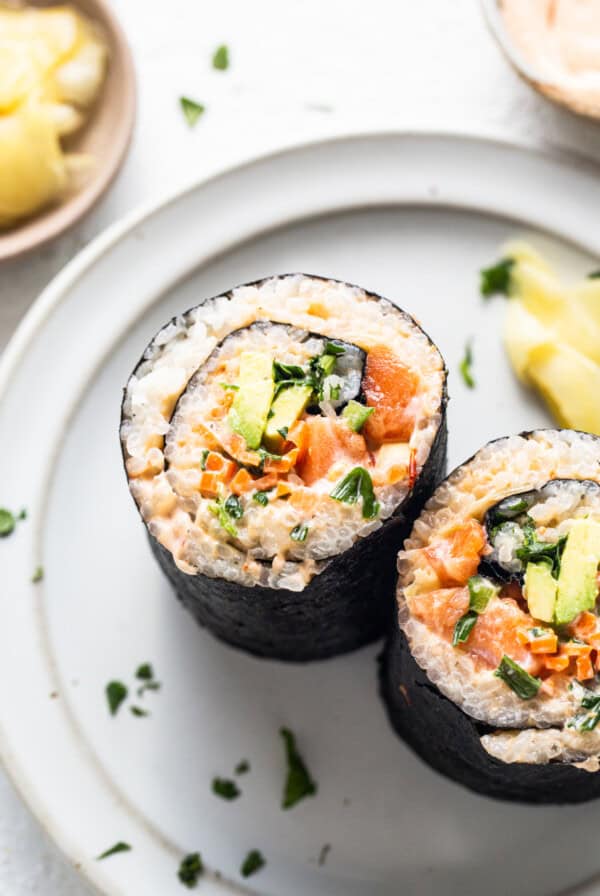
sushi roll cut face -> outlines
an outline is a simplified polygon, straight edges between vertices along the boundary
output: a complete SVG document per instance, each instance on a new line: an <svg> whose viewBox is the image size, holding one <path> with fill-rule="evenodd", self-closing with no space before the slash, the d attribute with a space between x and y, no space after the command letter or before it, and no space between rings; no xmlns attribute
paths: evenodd
<svg viewBox="0 0 600 896"><path fill-rule="evenodd" d="M122 413L121 442L130 489L153 539L169 554L176 569L188 577L207 576L246 586L302 592L331 562L396 517L429 460L445 416L445 367L437 350L412 319L390 303L345 283L291 274L243 287L206 302L169 323L152 341L126 387Z"/></svg>
<svg viewBox="0 0 600 896"><path fill-rule="evenodd" d="M570 431L541 431L492 442L439 486L423 512L399 556L399 619L406 649L445 699L439 704L449 711L450 701L473 721L480 747L480 789L492 792L500 763L568 765L594 773L600 769L600 613L598 603L600 584L600 438ZM533 797L552 801L552 790ZM569 798L568 789L556 798Z"/></svg>

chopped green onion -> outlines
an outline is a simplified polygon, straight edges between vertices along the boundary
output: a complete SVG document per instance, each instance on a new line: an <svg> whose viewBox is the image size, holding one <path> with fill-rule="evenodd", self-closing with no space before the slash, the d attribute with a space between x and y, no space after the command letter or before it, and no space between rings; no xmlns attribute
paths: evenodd
<svg viewBox="0 0 600 896"><path fill-rule="evenodd" d="M522 528L525 540L523 545L516 550L516 555L523 563L534 562L546 562L551 565L554 578L558 578L562 556L568 536L561 536L555 543L545 542L538 539L535 525L528 522Z"/></svg>
<svg viewBox="0 0 600 896"><path fill-rule="evenodd" d="M38 565L35 569L31 579L32 583L36 584L43 580L44 576L44 570L42 566Z"/></svg>
<svg viewBox="0 0 600 896"><path fill-rule="evenodd" d="M107 684L105 690L110 712L113 717L117 713L119 708L128 695L128 689L121 681L113 680Z"/></svg>
<svg viewBox="0 0 600 896"><path fill-rule="evenodd" d="M275 361L273 363L273 372L275 382L283 382L299 380L304 381L307 376L307 371L299 365L290 365Z"/></svg>
<svg viewBox="0 0 600 896"><path fill-rule="evenodd" d="M189 126L194 127L198 120L203 114L205 111L205 107L201 104L187 97L182 96L180 99L180 105L184 116Z"/></svg>
<svg viewBox="0 0 600 896"><path fill-rule="evenodd" d="M473 355L471 343L467 343L463 359L461 362L459 367L460 373L467 387L472 389L476 386L476 382L472 374Z"/></svg>
<svg viewBox="0 0 600 896"><path fill-rule="evenodd" d="M244 878L248 877L257 872L265 866L266 862L263 856L259 850L254 849L249 852L241 865L240 872Z"/></svg>
<svg viewBox="0 0 600 896"><path fill-rule="evenodd" d="M266 491L256 491L253 495L253 500L260 505L264 507L269 503L268 492Z"/></svg>
<svg viewBox="0 0 600 896"><path fill-rule="evenodd" d="M214 69L224 71L228 69L229 65L229 53L227 45L220 45L215 51L212 58L212 64Z"/></svg>
<svg viewBox="0 0 600 896"><path fill-rule="evenodd" d="M531 675L510 657L504 655L497 669L494 674L508 685L521 699L526 700L534 698L537 694L541 685L541 680Z"/></svg>
<svg viewBox="0 0 600 896"><path fill-rule="evenodd" d="M113 846L102 853L96 857L96 860L99 861L107 858L116 854L124 852L131 851L132 847L128 843L120 841Z"/></svg>
<svg viewBox="0 0 600 896"><path fill-rule="evenodd" d="M475 575L470 577L468 582L469 598L469 608L478 614L484 613L491 598L499 593L500 589L499 586L495 585L491 580L480 575Z"/></svg>
<svg viewBox="0 0 600 896"><path fill-rule="evenodd" d="M233 537L237 537L238 533L237 529L232 522L229 514L222 502L218 499L216 502L209 505L208 510L217 518L220 525L227 533Z"/></svg>
<svg viewBox="0 0 600 896"><path fill-rule="evenodd" d="M504 258L494 265L480 271L480 289L481 295L487 298L497 294L509 295L511 282L511 272L516 260L509 258Z"/></svg>
<svg viewBox="0 0 600 896"><path fill-rule="evenodd" d="M506 520L510 520L529 510L534 500L534 496L514 495L506 498L499 503L494 510L494 519Z"/></svg>
<svg viewBox="0 0 600 896"><path fill-rule="evenodd" d="M302 542L306 541L309 530L308 526L304 524L298 524L291 530L290 535L291 539L297 542Z"/></svg>
<svg viewBox="0 0 600 896"><path fill-rule="evenodd" d="M324 351L325 355L340 356L345 354L346 350L343 346L331 341L327 341Z"/></svg>
<svg viewBox="0 0 600 896"><path fill-rule="evenodd" d="M284 742L287 764L287 772L282 802L282 809L291 808L304 798L315 794L317 790L317 785L312 779L306 766L296 747L295 737L289 729L281 727L280 732Z"/></svg>
<svg viewBox="0 0 600 896"><path fill-rule="evenodd" d="M352 399L351 399L343 410L342 415L352 430L356 432L360 432L368 418L373 414L375 408L371 407L367 407Z"/></svg>
<svg viewBox="0 0 600 896"><path fill-rule="evenodd" d="M331 354L324 354L317 358L317 365L323 372L324 376L330 375L333 371L335 366L336 360L336 356Z"/></svg>
<svg viewBox="0 0 600 896"><path fill-rule="evenodd" d="M372 481L368 471L362 467L355 467L336 485L330 496L336 500L349 504L354 504L358 502L359 497L362 498L362 516L366 519L371 519L377 516L381 507L375 499Z"/></svg>
<svg viewBox="0 0 600 896"><path fill-rule="evenodd" d="M204 449L201 454L200 465L201 470L204 471L206 470L206 463L208 456L210 452L208 449Z"/></svg>
<svg viewBox="0 0 600 896"><path fill-rule="evenodd" d="M457 620L454 629L452 643L453 646L466 642L477 620L478 616L477 612L470 610Z"/></svg>
<svg viewBox="0 0 600 896"><path fill-rule="evenodd" d="M215 794L226 800L233 800L240 796L241 792L234 780L216 777L212 780L212 789Z"/></svg>
<svg viewBox="0 0 600 896"><path fill-rule="evenodd" d="M180 864L177 875L180 882L189 888L194 888L198 881L199 877L203 874L204 870L203 862L200 853L196 852L187 855L183 858Z"/></svg>
<svg viewBox="0 0 600 896"><path fill-rule="evenodd" d="M221 382L219 385L220 385L223 390L228 391L239 391L239 385Z"/></svg>

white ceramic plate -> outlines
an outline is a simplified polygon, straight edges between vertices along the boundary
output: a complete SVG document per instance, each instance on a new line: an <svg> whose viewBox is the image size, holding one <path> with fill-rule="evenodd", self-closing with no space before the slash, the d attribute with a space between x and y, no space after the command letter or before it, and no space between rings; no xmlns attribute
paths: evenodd
<svg viewBox="0 0 600 896"><path fill-rule="evenodd" d="M376 646L336 660L301 667L258 661L217 643L181 610L150 556L144 532L126 488L117 438L121 386L150 337L169 316L233 285L276 272L303 270L353 281L389 296L417 316L439 345L450 367L450 463L455 465L492 437L549 423L545 410L513 380L500 344L503 299L485 303L477 295L477 273L510 234L534 230L569 272L589 270L600 250L600 184L593 170L520 148L462 137L388 134L349 138L297 148L236 168L108 231L80 254L44 292L16 335L0 367L1 504L17 509L26 505L30 518L0 544L0 746L2 759L32 810L66 854L104 895L167 896L184 892L175 875L182 854L199 848L210 870L198 892L212 896L240 892L239 865L249 848L261 848L269 865L247 883L263 896L395 896L399 894L552 894L598 871L597 839L600 805L543 809L502 804L474 796L431 772L391 733L376 691ZM111 677L131 682L135 667L150 660L164 688L144 698L152 717L109 716L102 690ZM292 727L319 786L319 794L286 813L279 808L285 768L278 727ZM244 796L229 804L210 793L212 775L229 775L240 758L249 758L253 771L239 780ZM469 392L456 373L466 341L474 338L476 389ZM134 851L97 863L93 857L119 839L131 843ZM36 586L29 581L37 563L44 563L45 580ZM325 842L332 848L323 868L316 861Z"/></svg>

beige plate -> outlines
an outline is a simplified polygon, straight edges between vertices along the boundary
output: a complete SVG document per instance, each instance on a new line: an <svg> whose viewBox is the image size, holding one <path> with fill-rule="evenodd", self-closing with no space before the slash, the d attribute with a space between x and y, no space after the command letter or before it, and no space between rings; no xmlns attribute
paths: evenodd
<svg viewBox="0 0 600 896"><path fill-rule="evenodd" d="M67 142L70 150L92 154L95 162L94 170L84 184L57 204L0 235L0 262L17 256L36 248L57 236L73 225L92 208L109 186L123 162L130 142L135 116L136 97L135 74L131 53L122 29L105 0L73 0L72 5L101 25L109 47L110 60L106 79L98 101L85 128ZM41 6L59 5L60 0L29 0L32 5Z"/></svg>
<svg viewBox="0 0 600 896"><path fill-rule="evenodd" d="M505 26L499 6L499 0L481 0L481 5L488 25L492 33L506 57L517 73L523 79L540 94L556 104L564 107L578 115L589 118L600 119L600 107L597 103L593 103L580 96L576 92L544 78L526 61L514 44Z"/></svg>

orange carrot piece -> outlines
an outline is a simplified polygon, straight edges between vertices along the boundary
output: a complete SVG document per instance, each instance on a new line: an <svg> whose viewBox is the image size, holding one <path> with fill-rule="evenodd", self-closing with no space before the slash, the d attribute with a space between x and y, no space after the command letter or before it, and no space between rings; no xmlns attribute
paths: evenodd
<svg viewBox="0 0 600 896"><path fill-rule="evenodd" d="M531 653L536 654L552 654L556 653L558 645L558 639L556 634L552 632L545 632L543 636L537 637L531 637L529 641Z"/></svg>
<svg viewBox="0 0 600 896"><path fill-rule="evenodd" d="M199 486L200 493L205 497L216 497L218 494L218 477L216 473L208 471L203 471L200 477Z"/></svg>
<svg viewBox="0 0 600 896"><path fill-rule="evenodd" d="M294 448L280 458L266 458L264 465L264 471L267 473L286 473L290 471L295 464L297 460L299 452L298 448Z"/></svg>
<svg viewBox="0 0 600 896"><path fill-rule="evenodd" d="M572 641L570 641L561 646L561 653L567 656L585 657L590 655L592 648L589 644L579 643Z"/></svg>
<svg viewBox="0 0 600 896"><path fill-rule="evenodd" d="M292 490L288 484L284 482L278 482L276 489L276 493L275 495L277 498L284 497L291 494Z"/></svg>
<svg viewBox="0 0 600 896"><path fill-rule="evenodd" d="M287 437L287 441L294 444L298 450L297 463L301 463L306 453L309 442L309 434L307 424L303 421L297 421L290 430Z"/></svg>
<svg viewBox="0 0 600 896"><path fill-rule="evenodd" d="M265 491L274 488L277 484L278 480L277 475L273 474L269 474L262 477L252 481L252 487L259 491Z"/></svg>
<svg viewBox="0 0 600 896"><path fill-rule="evenodd" d="M586 640L593 648L600 651L600 632L596 632L596 633L589 635Z"/></svg>
<svg viewBox="0 0 600 896"><path fill-rule="evenodd" d="M239 495L253 487L254 483L254 479L246 469L240 468L231 481L230 486L231 490L234 494Z"/></svg>
<svg viewBox="0 0 600 896"><path fill-rule="evenodd" d="M561 672L565 671L568 667L570 662L570 658L563 654L560 655L544 657L544 665L552 671Z"/></svg>
<svg viewBox="0 0 600 896"><path fill-rule="evenodd" d="M578 656L576 662L576 678L580 681L584 681L593 677L594 672L590 657L589 655L587 656Z"/></svg>
<svg viewBox="0 0 600 896"><path fill-rule="evenodd" d="M597 619L596 615L588 611L585 611L579 614L579 615L569 628L575 636L583 640L587 640L588 636L596 632L597 626Z"/></svg>

